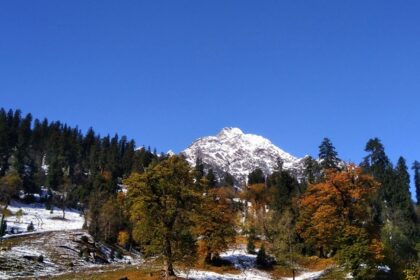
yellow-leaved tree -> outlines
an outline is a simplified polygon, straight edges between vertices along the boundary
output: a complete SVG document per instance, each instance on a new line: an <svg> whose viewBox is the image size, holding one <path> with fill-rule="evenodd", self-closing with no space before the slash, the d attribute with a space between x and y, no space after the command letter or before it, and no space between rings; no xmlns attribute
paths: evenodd
<svg viewBox="0 0 420 280"><path fill-rule="evenodd" d="M168 278L175 275L173 266L175 262L192 263L196 257L196 237L193 232L195 215L199 209L201 195L195 187L189 164L182 157L172 156L146 169L142 174L134 173L124 182L128 187L128 201L130 217L133 224L133 239L139 243L146 256L157 256L163 258L165 269L165 277Z"/></svg>

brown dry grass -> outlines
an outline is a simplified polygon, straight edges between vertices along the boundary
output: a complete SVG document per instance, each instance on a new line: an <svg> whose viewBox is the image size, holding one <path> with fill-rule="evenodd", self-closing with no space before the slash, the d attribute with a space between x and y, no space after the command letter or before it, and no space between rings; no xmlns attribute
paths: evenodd
<svg viewBox="0 0 420 280"><path fill-rule="evenodd" d="M281 279L284 277L291 277L292 275L292 270L284 266L276 266L278 265L274 266L272 270L268 271L268 272L273 279Z"/></svg>
<svg viewBox="0 0 420 280"><path fill-rule="evenodd" d="M310 256L312 257L302 257L298 260L299 266L303 267L311 271L318 271L326 269L335 266L335 262L332 258L327 259L323 258L319 258L315 256Z"/></svg>
<svg viewBox="0 0 420 280"><path fill-rule="evenodd" d="M120 269L112 271L99 272L97 271L90 271L74 273L53 277L39 278L42 279L65 280L77 279L90 280L111 280L116 279L114 280L122 279L125 277L130 280L135 280L139 279L146 280L156 280L161 279L161 271L154 269L150 269L142 267L141 268L137 268L131 267L133 268Z"/></svg>
<svg viewBox="0 0 420 280"><path fill-rule="evenodd" d="M245 245L245 247L248 242L248 240L247 236L241 235L236 237L236 244L239 245ZM258 240L255 240L254 244L256 248L262 247L261 246L263 242L262 241L257 239Z"/></svg>

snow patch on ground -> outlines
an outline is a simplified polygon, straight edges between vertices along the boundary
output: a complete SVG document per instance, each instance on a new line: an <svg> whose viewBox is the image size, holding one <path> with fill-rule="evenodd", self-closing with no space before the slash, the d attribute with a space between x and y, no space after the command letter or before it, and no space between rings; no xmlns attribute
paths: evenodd
<svg viewBox="0 0 420 280"><path fill-rule="evenodd" d="M232 263L234 267L241 272L237 274L220 274L215 272L198 270L193 269L189 271L181 271L177 274L182 277L193 280L263 280L269 280L273 279L268 273L255 268L256 264L256 255L248 254L244 246L240 248L228 250L221 254L221 258ZM316 271L314 272L304 272L295 277L295 280L314 280L319 278L325 271ZM289 278L285 277L284 280L289 280L294 279L291 277Z"/></svg>
<svg viewBox="0 0 420 280"><path fill-rule="evenodd" d="M267 275L261 275L259 271L255 271L249 270L243 271L239 274L235 275L236 274L221 274L207 271L191 270L188 274L184 272L179 274L182 277L184 277L188 279L201 280L251 280L249 279L258 280L265 280L272 279Z"/></svg>
<svg viewBox="0 0 420 280"><path fill-rule="evenodd" d="M28 234L27 227L32 222L34 226L34 232L41 232L65 230L73 230L82 229L85 220L79 211L72 209L67 209L65 212L65 220L62 219L62 210L55 207L52 214L50 210L45 209L45 205L40 203L25 204L14 200L7 208L12 212L12 216L6 217L7 225L7 233L4 238L17 235L12 233ZM20 219L15 215L20 210L24 211Z"/></svg>
<svg viewBox="0 0 420 280"><path fill-rule="evenodd" d="M189 279L200 280L269 280L273 279L269 274L263 271L259 270L255 268L256 264L256 255L252 255L247 253L245 248L243 246L242 248L229 250L225 252L220 255L222 259L227 260L232 263L234 267L240 270L240 274L220 274L215 272L198 270L182 271L177 274L182 277ZM321 276L325 271L317 271L315 272L304 272L294 278L297 280L314 280ZM293 278L282 278L288 280Z"/></svg>
<svg viewBox="0 0 420 280"><path fill-rule="evenodd" d="M111 249L103 244L95 244L110 263L96 262L91 252L88 256L81 256L80 253L83 248L92 247L81 241L83 236L87 237L90 244L93 244L93 239L86 231L80 230L74 230L72 231L55 231L45 232L27 237L21 237L5 240L0 251L0 279L15 279L21 277L33 279L50 275L57 275L72 272L83 271L87 269L94 269L95 271L104 270L117 269L122 267L141 264L142 259L133 255L124 255L119 259L115 257L111 259ZM43 256L41 261L36 258Z"/></svg>
<svg viewBox="0 0 420 280"><path fill-rule="evenodd" d="M232 263L235 268L240 270L240 274L220 274L215 272L198 270L194 270L180 272L179 275L188 279L201 280L245 280L249 279L262 280L267 280L272 278L268 274L262 271L255 269L256 255L252 255L247 253L244 247L237 249L232 249L225 252L220 255L221 258L228 261Z"/></svg>
<svg viewBox="0 0 420 280"><path fill-rule="evenodd" d="M295 277L295 280L315 280L319 278L319 277L323 275L324 271L316 271L314 272L305 272ZM290 277L285 277L284 280L291 280L294 278Z"/></svg>

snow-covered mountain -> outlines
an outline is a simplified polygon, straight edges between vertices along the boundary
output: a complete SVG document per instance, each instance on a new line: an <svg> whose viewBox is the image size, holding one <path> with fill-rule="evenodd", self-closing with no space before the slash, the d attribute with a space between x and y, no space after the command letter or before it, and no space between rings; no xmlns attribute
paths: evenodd
<svg viewBox="0 0 420 280"><path fill-rule="evenodd" d="M181 152L192 166L195 165L197 157L200 157L203 162L206 169L212 168L219 178L222 178L225 172L229 172L236 179L238 187L245 182L248 174L257 168L262 169L265 174L269 174L273 172L278 165L279 159L283 162L283 169L291 171L295 176L300 177L303 163L303 159L297 158L282 150L273 144L267 139L261 136L243 133L239 128L225 127L215 136L211 136L200 138L192 143L188 148Z"/></svg>

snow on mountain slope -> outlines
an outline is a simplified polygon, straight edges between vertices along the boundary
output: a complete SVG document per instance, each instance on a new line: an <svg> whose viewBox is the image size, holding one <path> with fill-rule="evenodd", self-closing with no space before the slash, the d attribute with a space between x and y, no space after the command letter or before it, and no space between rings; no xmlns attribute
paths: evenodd
<svg viewBox="0 0 420 280"><path fill-rule="evenodd" d="M250 134L245 134L238 128L227 127L222 129L216 136L211 136L200 138L194 142L185 150L181 152L186 158L189 163L194 166L196 162L197 157L200 157L204 164L206 170L212 168L219 178L222 178L224 173L228 172L233 175L239 185L245 182L248 174L259 167L266 174L272 173L278 165L278 158L283 162L283 168L292 172L295 176L299 177L302 169L303 159L297 158L282 150L273 144L267 139L261 136Z"/></svg>

